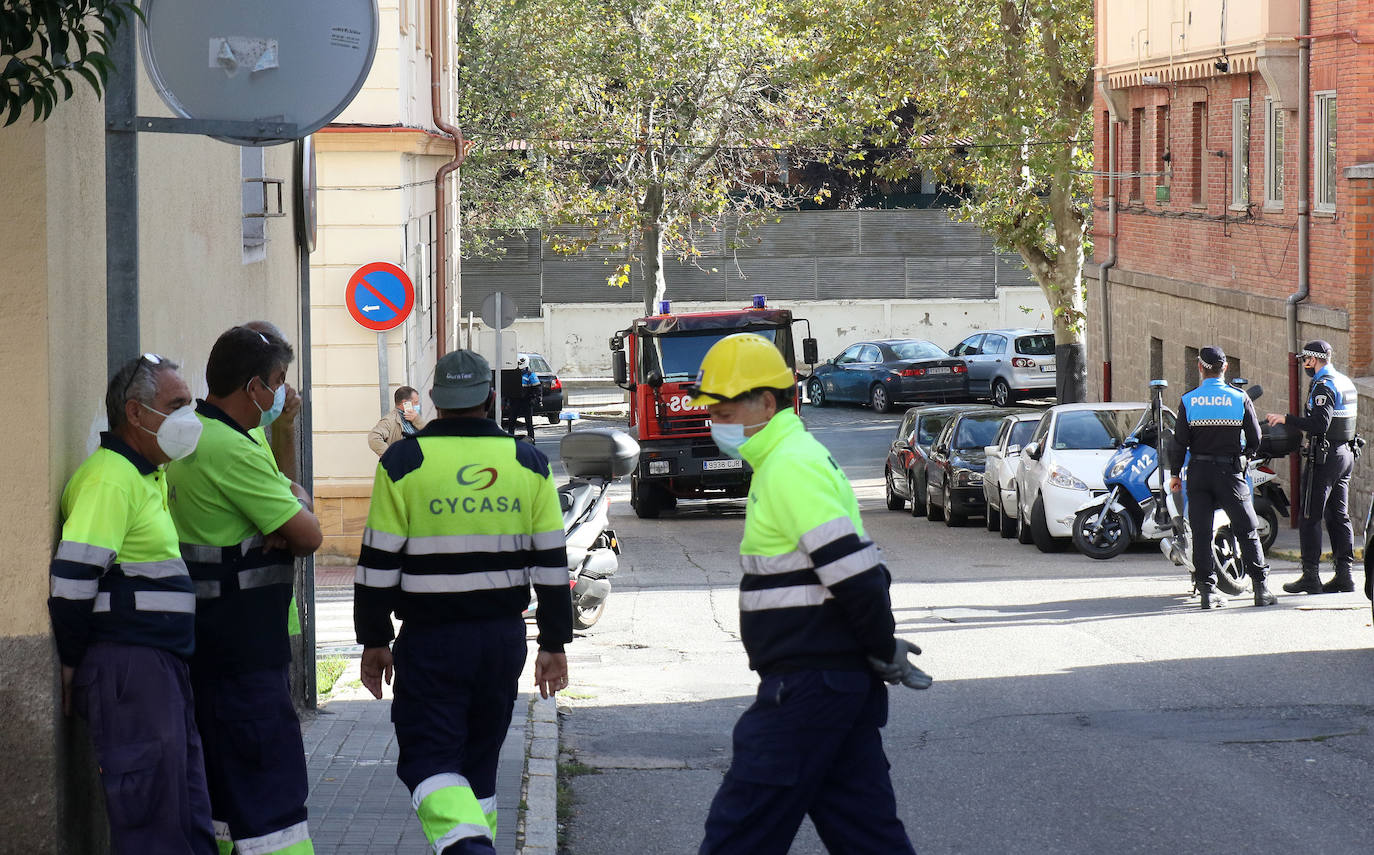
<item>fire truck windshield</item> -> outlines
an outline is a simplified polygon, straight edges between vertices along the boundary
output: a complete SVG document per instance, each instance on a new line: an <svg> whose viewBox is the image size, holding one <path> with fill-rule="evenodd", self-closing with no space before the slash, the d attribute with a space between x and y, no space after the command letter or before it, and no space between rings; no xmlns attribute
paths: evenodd
<svg viewBox="0 0 1374 855"><path fill-rule="evenodd" d="M706 352L718 341L736 330L723 330L693 334L658 336L651 339L654 343L663 379L669 382L695 379ZM776 342L776 330L768 329L750 331Z"/></svg>

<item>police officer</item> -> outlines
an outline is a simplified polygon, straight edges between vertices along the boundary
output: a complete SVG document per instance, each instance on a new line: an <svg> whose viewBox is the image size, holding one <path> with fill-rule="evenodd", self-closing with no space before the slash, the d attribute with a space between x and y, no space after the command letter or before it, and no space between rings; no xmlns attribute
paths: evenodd
<svg viewBox="0 0 1374 855"><path fill-rule="evenodd" d="M1353 468L1358 392L1351 380L1330 366L1332 347L1324 340L1314 340L1305 344L1301 356L1306 374L1312 378L1303 415L1269 413L1266 418L1271 426L1285 424L1302 430L1308 437L1301 503L1303 514L1299 529L1302 569L1299 579L1283 585L1285 592L1311 594L1353 591L1352 567L1354 536L1348 510L1348 487ZM1330 537L1336 575L1323 585L1319 577L1323 519Z"/></svg>
<svg viewBox="0 0 1374 855"><path fill-rule="evenodd" d="M239 326L224 332L212 347L205 371L209 394L195 409L204 430L196 453L168 467L172 514L197 596L196 653L191 666L197 719L202 732L215 832L221 852L312 853L305 803L308 790L303 741L289 690L289 617L296 556L311 554L322 543L320 525L310 509L310 497L278 470L255 428L269 425L286 397L286 370L294 355L289 345L274 335Z"/></svg>
<svg viewBox="0 0 1374 855"><path fill-rule="evenodd" d="M924 689L931 681L906 659L916 646L895 638L888 589L891 580L875 545L866 538L851 485L823 446L808 433L794 411L795 376L774 345L759 335L743 333L722 338L705 355L690 404L709 407L712 438L723 453L746 461L753 469L741 550L740 628L749 664L762 678L756 701L739 719L733 733L733 759L708 814L701 855L764 855L787 852L803 817L808 815L831 852L914 853L900 819L879 732L887 717L886 680Z"/></svg>
<svg viewBox="0 0 1374 855"><path fill-rule="evenodd" d="M126 363L110 380L105 400L110 431L101 434L99 448L75 471L62 496L62 537L50 566L51 586L49 609L62 672L64 713L74 706L89 722L109 817L112 851L118 855L213 855L215 848L200 737L193 714L187 663L194 647L194 593L167 504L167 487L162 465L191 453L202 431L191 407L191 392L171 361L152 353Z"/></svg>
<svg viewBox="0 0 1374 855"><path fill-rule="evenodd" d="M542 386L538 376L533 370L528 355L522 354L517 357L516 366L519 377L519 388L508 396L509 415L506 430L514 435L522 417L526 423L526 430L529 440L533 441L535 437L533 417L537 399L542 393Z"/></svg>
<svg viewBox="0 0 1374 855"><path fill-rule="evenodd" d="M438 359L431 397L438 416L414 436L401 439L382 455L376 473L355 583L355 628L362 651L361 682L379 699L383 682L396 678L392 714L399 751L397 774L411 792L418 817L436 855L493 854L497 824L496 777L499 750L508 728L527 651L522 613L529 604L531 582L537 594L538 649L533 676L544 698L568 686L564 647L572 638L572 611L561 507L547 458L531 444L515 440L486 415L494 397L491 368L481 355L460 349ZM393 613L404 622L391 650Z"/></svg>
<svg viewBox="0 0 1374 855"><path fill-rule="evenodd" d="M1211 346L1200 349L1198 366L1203 379L1199 386L1183 395L1174 429L1174 440L1169 449L1172 472L1180 472L1188 455L1187 511L1193 536L1192 550L1195 583L1201 595L1201 609L1222 608L1226 602L1217 591L1211 536L1216 509L1225 511L1238 538L1245 570L1252 579L1255 606L1271 606L1277 600L1267 587L1268 568L1264 561L1249 484L1245 481L1245 463L1241 454L1255 452L1261 437L1258 418L1248 395L1224 382L1227 360L1221 348ZM1170 491L1180 490L1180 478L1176 473L1170 481Z"/></svg>

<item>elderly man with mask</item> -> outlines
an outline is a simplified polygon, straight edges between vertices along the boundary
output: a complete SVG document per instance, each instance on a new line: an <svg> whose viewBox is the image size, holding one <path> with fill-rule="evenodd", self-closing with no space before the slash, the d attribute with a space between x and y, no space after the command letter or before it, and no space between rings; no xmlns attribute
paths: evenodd
<svg viewBox="0 0 1374 855"><path fill-rule="evenodd" d="M106 402L109 430L101 434L100 447L75 471L62 496L62 537L51 565L50 615L62 670L64 713L73 707L88 720L105 792L113 853L215 853L200 735L193 714L187 659L193 652L195 597L170 513L163 465L192 453L203 430L193 411L190 391L173 362L154 354L146 354L123 365L107 385Z"/></svg>

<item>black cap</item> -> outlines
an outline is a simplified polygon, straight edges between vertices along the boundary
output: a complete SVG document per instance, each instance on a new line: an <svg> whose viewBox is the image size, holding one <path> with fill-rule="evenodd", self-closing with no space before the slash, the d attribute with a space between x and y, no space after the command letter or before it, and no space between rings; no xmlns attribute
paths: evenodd
<svg viewBox="0 0 1374 855"><path fill-rule="evenodd" d="M446 354L437 361L434 382L430 395L436 407L447 410L462 410L475 407L485 402L491 393L492 383L491 369L487 361L478 353L466 350L456 350Z"/></svg>
<svg viewBox="0 0 1374 855"><path fill-rule="evenodd" d="M1327 361L1331 360L1332 348L1330 344L1324 340L1314 340L1306 343L1303 348L1299 358L1304 358L1311 357Z"/></svg>
<svg viewBox="0 0 1374 855"><path fill-rule="evenodd" d="M1219 369L1226 363L1226 356L1220 347L1209 346L1202 348L1199 352L1199 362L1214 370Z"/></svg>

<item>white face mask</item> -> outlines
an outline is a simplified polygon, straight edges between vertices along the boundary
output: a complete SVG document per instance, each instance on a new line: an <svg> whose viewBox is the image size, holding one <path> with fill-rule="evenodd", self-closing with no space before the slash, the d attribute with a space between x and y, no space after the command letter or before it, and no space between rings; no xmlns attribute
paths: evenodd
<svg viewBox="0 0 1374 855"><path fill-rule="evenodd" d="M280 416L284 408L286 393L286 385L284 381L274 391L273 403L269 409L264 410L256 404L256 400L252 399L250 391L250 399L260 411L260 418L259 427L266 428ZM248 385L252 386L250 380Z"/></svg>
<svg viewBox="0 0 1374 855"><path fill-rule="evenodd" d="M197 446L203 427L192 405L186 405L167 415L141 402L141 406L151 411L166 416L156 432L140 426L142 430L155 435L159 448L172 460L179 460L191 454Z"/></svg>
<svg viewBox="0 0 1374 855"><path fill-rule="evenodd" d="M746 429L754 429L761 428L766 425L767 421L752 425L746 425L734 423L718 423L713 420L710 429L711 437L721 452L732 458L740 459L742 455L741 447L748 439L745 434Z"/></svg>

